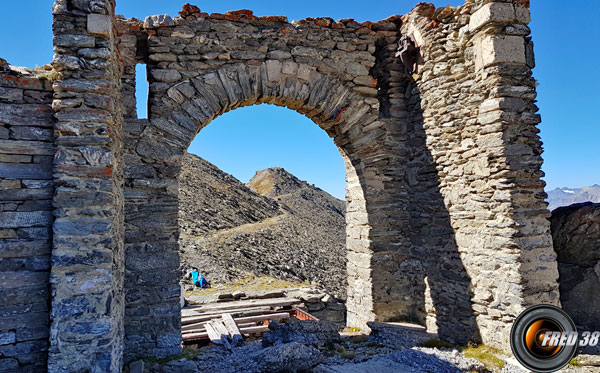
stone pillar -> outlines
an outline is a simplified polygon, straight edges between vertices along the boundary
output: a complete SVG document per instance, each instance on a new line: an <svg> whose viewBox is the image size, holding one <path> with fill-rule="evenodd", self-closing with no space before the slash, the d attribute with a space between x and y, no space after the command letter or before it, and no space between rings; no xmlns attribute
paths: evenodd
<svg viewBox="0 0 600 373"><path fill-rule="evenodd" d="M54 98L56 149L54 168L55 193L51 281L52 297L50 345L48 368L49 372L84 371L99 372L120 371L122 364L123 334L123 191L121 150L122 146L122 123L120 97L120 68L113 24L114 0L75 1L57 0L53 8L54 52L53 68L59 73L53 86Z"/></svg>
<svg viewBox="0 0 600 373"><path fill-rule="evenodd" d="M475 303L474 310L479 313L478 322L484 342L508 348L508 336L512 321L526 307L541 303L559 305L558 271L550 233L549 212L546 208L541 155L543 150L536 126L541 120L535 104L535 82L530 71L534 66L532 44L527 24L530 20L529 1L515 0L510 2L490 2L480 7L471 15L468 27L473 39L476 76L485 88L485 100L479 105L478 125L485 130L485 136L478 141L486 144L485 162L480 165L496 173L486 179L494 191L489 204L496 212L496 219L486 223L489 233L487 237L489 256L488 264L481 263L474 298ZM503 276L497 277L498 269L502 270Z"/></svg>
<svg viewBox="0 0 600 373"><path fill-rule="evenodd" d="M527 306L538 303L558 304L557 269L550 236L541 169L541 144L536 127L540 120L535 103L535 80L530 76L533 65L532 46L529 36L529 10L527 0L503 1L473 0L462 6L436 9L430 4L421 3L403 19L402 32L411 37L419 49L418 67L405 93L412 119L409 125L409 201L412 248L424 265L426 324L430 330L437 331L441 338L462 343L473 339L508 350L508 337L513 320Z"/></svg>

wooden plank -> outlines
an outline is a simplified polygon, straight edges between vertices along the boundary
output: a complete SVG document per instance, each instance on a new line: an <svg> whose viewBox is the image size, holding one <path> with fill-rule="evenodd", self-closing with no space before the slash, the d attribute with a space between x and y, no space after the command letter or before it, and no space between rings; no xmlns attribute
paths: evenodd
<svg viewBox="0 0 600 373"><path fill-rule="evenodd" d="M260 306L279 307L283 307L301 303L300 299L291 298L279 299L261 299L237 301L226 302L224 303L202 305L192 307L195 311L200 313L215 312L218 310L223 311L227 310L227 311L239 308L244 308Z"/></svg>
<svg viewBox="0 0 600 373"><path fill-rule="evenodd" d="M182 318L189 317L197 316L198 314L192 310L187 308L182 308L181 310L181 314Z"/></svg>
<svg viewBox="0 0 600 373"><path fill-rule="evenodd" d="M229 333L222 320L212 320L209 322L220 335L220 339L222 344L228 349L232 348L231 347L230 341L231 341L229 334Z"/></svg>
<svg viewBox="0 0 600 373"><path fill-rule="evenodd" d="M211 319L220 318L222 313L217 313L213 314L202 314L201 316L185 317L182 318L182 325L188 325L194 323L211 320ZM249 316L256 315L276 313L283 312L289 312L286 310L282 310L274 311L267 307L266 308L262 308L251 311L237 312L226 312L236 316L237 317ZM292 310L288 310L291 312L293 312Z"/></svg>
<svg viewBox="0 0 600 373"><path fill-rule="evenodd" d="M238 328L240 327L240 324L244 324L255 323L260 321L271 320L278 320L291 318L289 312L280 312L278 313L273 313L254 316L232 318L235 324L237 324ZM199 331L205 330L204 324L208 321L198 322L199 323L190 324L182 326L182 332ZM227 327L227 324L224 325Z"/></svg>
<svg viewBox="0 0 600 373"><path fill-rule="evenodd" d="M308 313L308 312L294 306L294 307L291 308L295 311L295 317L300 320L310 320L319 321L319 319L312 315Z"/></svg>
<svg viewBox="0 0 600 373"><path fill-rule="evenodd" d="M185 331L182 331L182 336L185 335L197 333L202 333L207 332L206 328L204 327L201 328L193 329Z"/></svg>
<svg viewBox="0 0 600 373"><path fill-rule="evenodd" d="M243 337L234 320L230 314L226 313L222 317L224 326L225 326L231 338L231 345L236 346L243 342Z"/></svg>
<svg viewBox="0 0 600 373"><path fill-rule="evenodd" d="M235 339L237 335L238 336L241 337L241 335L236 323L230 314L226 313L222 315L223 323L223 324L227 330L230 336Z"/></svg>
<svg viewBox="0 0 600 373"><path fill-rule="evenodd" d="M247 312L253 312L257 311L266 312L271 310L271 307L267 306L259 306L255 307L252 307L235 309L231 309L227 311L227 313L236 314ZM195 317L202 316L213 315L217 316L223 313L217 310L210 312L199 312L195 310L191 310L191 313L186 312L186 316L185 314L184 317Z"/></svg>
<svg viewBox="0 0 600 373"><path fill-rule="evenodd" d="M205 325L206 321L203 322L202 322L186 325L182 326L182 332L184 332L192 330L205 329Z"/></svg>
<svg viewBox="0 0 600 373"><path fill-rule="evenodd" d="M256 334L265 332L269 330L267 326L259 325L261 326L255 326L240 328L240 334ZM193 333L182 335L182 341L190 341L208 339L210 338L207 332L200 332L198 333Z"/></svg>
<svg viewBox="0 0 600 373"><path fill-rule="evenodd" d="M182 325L186 325L196 323L203 321L207 321L211 319L221 317L222 312L218 313L214 313L200 314L196 316L182 316ZM259 307L243 309L228 311L232 316L248 316L272 312L270 307Z"/></svg>
<svg viewBox="0 0 600 373"><path fill-rule="evenodd" d="M251 327L241 328L240 331L243 334L256 334L265 332L269 330L268 326L262 325L258 326L255 326Z"/></svg>
<svg viewBox="0 0 600 373"><path fill-rule="evenodd" d="M264 315L244 317L236 318L234 319L237 324L242 323L255 322L267 320L277 320L286 319L290 317L290 314L286 312L282 312L280 313L266 314Z"/></svg>
<svg viewBox="0 0 600 373"><path fill-rule="evenodd" d="M221 338L221 334L215 329L213 325L210 322L205 324L207 335L211 341L212 342L218 344L222 344Z"/></svg>
<svg viewBox="0 0 600 373"><path fill-rule="evenodd" d="M187 341L196 340L207 339L209 338L207 332L200 332L198 333L193 333L182 335L182 341Z"/></svg>
<svg viewBox="0 0 600 373"><path fill-rule="evenodd" d="M225 337L229 336L229 333L222 320L211 320L211 322L210 323L221 336L221 339L224 335Z"/></svg>

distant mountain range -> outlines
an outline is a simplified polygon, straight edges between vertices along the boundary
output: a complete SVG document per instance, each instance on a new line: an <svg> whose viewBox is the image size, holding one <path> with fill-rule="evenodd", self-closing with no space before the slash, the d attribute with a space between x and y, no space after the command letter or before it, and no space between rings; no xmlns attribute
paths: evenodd
<svg viewBox="0 0 600 373"><path fill-rule="evenodd" d="M547 201L549 204L548 209L551 210L563 206L567 206L575 203L588 202L588 201L596 203L600 202L600 185L597 184L592 186L577 188L569 188L565 187L552 190L547 192L548 196Z"/></svg>

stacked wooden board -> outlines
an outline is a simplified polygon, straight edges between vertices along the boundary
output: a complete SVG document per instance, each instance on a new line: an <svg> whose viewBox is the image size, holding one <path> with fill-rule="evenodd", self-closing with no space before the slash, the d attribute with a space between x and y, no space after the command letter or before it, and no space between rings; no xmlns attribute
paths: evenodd
<svg viewBox="0 0 600 373"><path fill-rule="evenodd" d="M301 300L293 298L277 298L275 299L256 299L225 302L186 307L182 309L182 339L185 344L200 343L209 341L227 346L234 345L242 341L244 335L261 334L268 331L268 322L275 320L280 321L285 320L300 313L305 317L305 313L292 306L302 303Z"/></svg>

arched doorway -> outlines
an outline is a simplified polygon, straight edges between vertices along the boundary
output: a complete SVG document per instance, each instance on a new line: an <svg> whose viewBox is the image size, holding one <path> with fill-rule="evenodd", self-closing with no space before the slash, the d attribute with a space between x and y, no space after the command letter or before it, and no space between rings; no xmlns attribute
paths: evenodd
<svg viewBox="0 0 600 373"><path fill-rule="evenodd" d="M345 161L348 184L347 192L348 308L348 323L365 326L366 321L375 319L373 300L372 247L373 241L369 234L375 224L369 220L365 190L370 190L372 197L379 197L383 186L374 167L370 167L360 158L373 156L375 162L384 160L375 154L382 149L364 141L364 130L382 131L377 125L377 104L368 104L362 97L351 92L334 78L312 71L312 78L302 79L297 73L299 67L287 67L297 75L284 74L280 61L267 61L259 66L236 65L208 72L190 79L182 78L165 86L164 80L170 80L177 75L176 71L169 72L150 66L150 121L138 121L138 137L127 145L125 182L126 190L125 229L140 240L126 242L125 278L126 316L125 323L126 341L133 341L128 350L143 348L146 335L167 353L179 348L178 273L177 179L183 155L197 133L218 115L238 107L267 102L295 110L305 115L327 132L339 148ZM385 272L377 271L380 276L385 277ZM153 309L160 309L163 313L157 313ZM378 137L371 134L373 141ZM150 335L157 332L163 335Z"/></svg>

